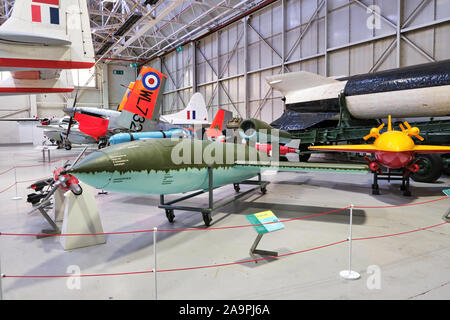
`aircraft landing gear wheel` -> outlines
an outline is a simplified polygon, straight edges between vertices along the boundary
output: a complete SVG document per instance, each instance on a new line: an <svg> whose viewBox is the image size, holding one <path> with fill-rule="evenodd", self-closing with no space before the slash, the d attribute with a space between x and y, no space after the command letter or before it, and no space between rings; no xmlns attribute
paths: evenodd
<svg viewBox="0 0 450 320"><path fill-rule="evenodd" d="M235 192L239 192L240 191L240 187L239 184L233 184Z"/></svg>
<svg viewBox="0 0 450 320"><path fill-rule="evenodd" d="M434 154L422 154L418 156L419 162L418 161L419 167L419 171L410 175L412 179L417 182L434 183L441 175L443 167L443 162L442 158L438 155Z"/></svg>
<svg viewBox="0 0 450 320"><path fill-rule="evenodd" d="M166 211L166 216L169 222L172 223L174 222L175 215L174 214L174 210L172 209L168 209L164 210Z"/></svg>
<svg viewBox="0 0 450 320"><path fill-rule="evenodd" d="M71 150L72 148L71 144L67 144L63 147L67 150Z"/></svg>
<svg viewBox="0 0 450 320"><path fill-rule="evenodd" d="M202 211L203 220L206 226L209 227L211 224L212 218L210 212L206 211Z"/></svg>
<svg viewBox="0 0 450 320"><path fill-rule="evenodd" d="M261 187L260 190L262 194L266 194L267 191L266 187Z"/></svg>

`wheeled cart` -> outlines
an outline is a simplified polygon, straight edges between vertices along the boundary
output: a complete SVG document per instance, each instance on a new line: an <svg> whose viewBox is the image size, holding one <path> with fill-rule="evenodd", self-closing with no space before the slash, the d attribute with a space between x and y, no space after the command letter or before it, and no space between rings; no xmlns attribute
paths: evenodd
<svg viewBox="0 0 450 320"><path fill-rule="evenodd" d="M376 195L380 195L379 189L378 180L389 180L387 181L397 180L402 181L402 186L401 184L400 190L403 191L403 195L406 196L411 196L410 187L410 176L409 172L406 172L406 170L402 170L402 172L386 172L380 173L376 171L372 173L374 174L373 175L372 194Z"/></svg>
<svg viewBox="0 0 450 320"><path fill-rule="evenodd" d="M240 192L240 185L254 185L256 186L244 192L240 193L220 202L214 203L213 192L214 188L213 187L213 168L208 167L208 178L209 186L207 190L200 190L179 198L166 202L165 203L164 195L160 195L160 203L159 208L165 209L166 214L168 221L172 223L175 217L174 210L194 211L201 212L206 226L210 226L212 220L211 213L215 210L224 206L258 189L264 194L266 193L266 186L270 183L267 181L261 181L261 174L258 174L258 180L246 180L236 183L232 183L236 192ZM173 204L183 201L202 194L208 192L209 198L208 207L204 208L174 205Z"/></svg>

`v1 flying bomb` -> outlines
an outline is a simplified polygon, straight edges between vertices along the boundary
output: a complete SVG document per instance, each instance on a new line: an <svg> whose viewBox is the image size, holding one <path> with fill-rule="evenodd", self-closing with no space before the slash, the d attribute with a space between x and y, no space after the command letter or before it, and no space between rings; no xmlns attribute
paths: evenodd
<svg viewBox="0 0 450 320"><path fill-rule="evenodd" d="M369 134L362 139L367 140L371 138L375 139L373 144L345 145L321 146L312 146L308 149L315 150L327 151L373 153L374 159L367 158L371 170L374 174L374 183L372 187L373 194L379 194L379 189L377 181L377 174L381 172L380 165L390 169L403 169L402 186L405 195L410 195L409 186L409 174L419 171L419 166L415 159L416 154L445 153L450 153L450 146L420 145L416 145L412 137L415 137L421 141L425 140L419 135L420 131L418 127L411 127L405 120L404 125L400 124L401 131L392 129L391 117L389 114L388 119L388 128L384 133L380 133L385 123L376 128L372 128Z"/></svg>
<svg viewBox="0 0 450 320"><path fill-rule="evenodd" d="M116 192L135 194L169 194L182 193L199 190L210 190L224 185L231 184L237 185L243 181L257 176L264 170L295 171L338 171L352 173L365 173L369 172L367 165L320 164L296 162L278 162L278 156L268 157L265 150L259 150L249 145L237 144L217 141L186 139L154 139L134 141L116 145L105 148L90 154L69 170L65 174L73 175L82 181L96 188ZM207 227L211 221L210 212L202 212L204 221ZM170 222L174 221L172 213L166 209L166 214ZM276 139L271 137L270 143L276 148ZM250 132L248 137L255 137L255 133ZM272 133L275 137L278 133L275 128ZM265 193L265 187L261 186L261 191ZM260 142L265 143L262 139L255 138ZM269 159L276 160L272 163Z"/></svg>

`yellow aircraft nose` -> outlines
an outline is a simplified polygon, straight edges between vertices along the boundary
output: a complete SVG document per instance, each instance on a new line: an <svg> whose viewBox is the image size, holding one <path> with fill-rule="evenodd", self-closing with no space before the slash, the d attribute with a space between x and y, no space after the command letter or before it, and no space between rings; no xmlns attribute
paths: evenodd
<svg viewBox="0 0 450 320"><path fill-rule="evenodd" d="M382 134L375 140L374 145L377 150L384 151L402 152L403 151L411 151L415 148L415 144L411 137L399 131L387 131Z"/></svg>

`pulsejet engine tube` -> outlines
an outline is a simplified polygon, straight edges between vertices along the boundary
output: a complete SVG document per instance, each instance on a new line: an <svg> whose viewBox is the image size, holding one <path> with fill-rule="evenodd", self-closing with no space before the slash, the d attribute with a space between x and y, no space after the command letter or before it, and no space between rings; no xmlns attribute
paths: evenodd
<svg viewBox="0 0 450 320"><path fill-rule="evenodd" d="M274 139L278 139L278 143L283 144L287 144L292 140L292 136L286 131L276 129L272 127L267 123L263 121L251 118L245 120L241 123L239 133L242 138L253 141L257 142L266 143L272 143Z"/></svg>

